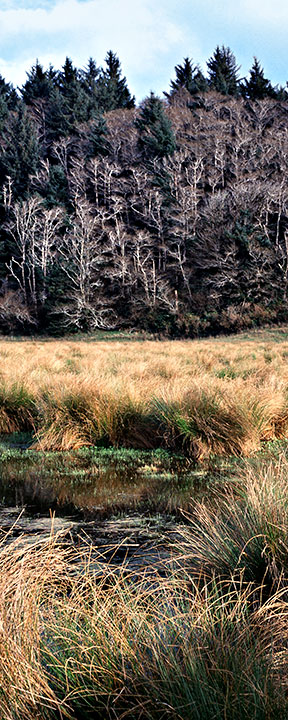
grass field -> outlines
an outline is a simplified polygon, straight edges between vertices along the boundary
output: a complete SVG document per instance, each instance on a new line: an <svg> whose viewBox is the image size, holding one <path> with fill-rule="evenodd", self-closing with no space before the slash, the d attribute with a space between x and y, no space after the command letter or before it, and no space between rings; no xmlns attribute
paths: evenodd
<svg viewBox="0 0 288 720"><path fill-rule="evenodd" d="M185 453L190 457L200 461L212 455L248 455L259 449L261 442L285 436L288 426L288 333L282 330L226 339L191 341L87 341L0 341L0 432L30 431L34 433L35 443L44 450L68 450L90 445L152 449L158 446Z"/></svg>
<svg viewBox="0 0 288 720"><path fill-rule="evenodd" d="M1 341L0 432L0 462L2 501L4 505L16 483L24 504L37 492L44 507L55 499L89 511L98 506L106 513L141 510L176 513L180 504L186 520L168 546L174 562L159 572L135 574L107 569L102 578L94 572L89 546L74 548L62 537L27 545L22 538L8 541L4 532L0 545L0 720L125 720L287 720L288 712L288 330L283 328L227 338L193 341L111 340ZM11 433L15 433L15 447L11 447Z"/></svg>

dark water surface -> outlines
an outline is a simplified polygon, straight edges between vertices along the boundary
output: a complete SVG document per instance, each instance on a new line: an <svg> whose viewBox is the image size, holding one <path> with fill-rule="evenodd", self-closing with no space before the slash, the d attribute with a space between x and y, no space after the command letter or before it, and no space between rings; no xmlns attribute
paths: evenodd
<svg viewBox="0 0 288 720"><path fill-rule="evenodd" d="M168 558L170 544L184 519L180 509L188 509L192 497L199 497L207 490L211 479L207 470L196 468L186 457L173 455L163 450L147 451L107 448L83 448L77 451L65 452L40 452L35 448L31 437L19 433L0 437L0 528L5 542L9 542L13 537L25 534L25 542L36 542L49 536L51 529L62 534L77 546L92 544L99 561L113 564L128 562L136 568L141 566L158 565Z"/></svg>

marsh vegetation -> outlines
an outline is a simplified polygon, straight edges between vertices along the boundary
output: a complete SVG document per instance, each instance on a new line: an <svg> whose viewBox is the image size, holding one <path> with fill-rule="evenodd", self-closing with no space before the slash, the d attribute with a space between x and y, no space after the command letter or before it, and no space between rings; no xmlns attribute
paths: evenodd
<svg viewBox="0 0 288 720"><path fill-rule="evenodd" d="M161 447L185 454L196 461L202 461L212 455L248 455L261 448L261 442L284 437L288 424L287 378L288 334L279 329L276 341L269 332L223 340L179 341L175 342L139 341L106 342L46 341L0 342L1 373L0 378L0 432L30 431L34 438L34 447L44 450L70 450L87 446L153 449Z"/></svg>
<svg viewBox="0 0 288 720"><path fill-rule="evenodd" d="M223 339L167 342L127 338L50 341L37 340L1 341L0 465L2 510L26 508L26 525L20 518L19 529L3 520L0 542L0 715L3 720L69 719L198 720L267 720L287 718L288 643L287 624L288 603L288 442L288 332L283 328ZM55 522L53 535L29 532L29 517L48 518L49 512L66 521L62 527Z"/></svg>

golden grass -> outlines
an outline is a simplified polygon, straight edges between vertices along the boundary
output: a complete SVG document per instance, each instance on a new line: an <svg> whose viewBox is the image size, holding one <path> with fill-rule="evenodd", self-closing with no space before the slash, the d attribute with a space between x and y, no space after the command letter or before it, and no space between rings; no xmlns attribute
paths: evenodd
<svg viewBox="0 0 288 720"><path fill-rule="evenodd" d="M0 345L0 432L8 432L29 427L36 433L37 441L43 449L69 449L97 443L147 448L162 445L185 451L197 459L207 457L210 453L225 454L249 454L259 448L261 441L283 436L288 432L288 340L276 341L260 333L248 340L240 336L227 340L171 341L105 341L18 341L1 340Z"/></svg>
<svg viewBox="0 0 288 720"><path fill-rule="evenodd" d="M275 461L262 461L258 458L256 462L247 461L225 488L213 490L208 502L193 501L192 506L193 512L185 514L189 525L182 527L180 544L181 553L186 552L188 564L194 575L203 572L207 578L216 574L227 577L237 573L248 582L261 583L265 577L266 591L280 585L287 588L288 570L288 464L287 457L283 454Z"/></svg>
<svg viewBox="0 0 288 720"><path fill-rule="evenodd" d="M81 566L78 555L68 551L52 537L49 542L31 547L21 540L0 548L0 603L1 615L0 638L0 716L2 720L33 720L45 718L104 718L146 720L190 719L207 720L217 717L240 719L274 720L286 717L287 705L286 695L288 662L287 645L288 605L279 589L265 602L255 604L255 588L235 580L201 583L189 578L189 589L185 579L153 577L153 583L113 573L95 581L88 553Z"/></svg>

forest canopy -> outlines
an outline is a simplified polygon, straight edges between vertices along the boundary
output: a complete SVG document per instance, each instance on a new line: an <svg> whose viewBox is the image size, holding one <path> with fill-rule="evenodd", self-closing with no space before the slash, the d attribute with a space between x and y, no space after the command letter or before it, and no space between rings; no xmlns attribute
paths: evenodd
<svg viewBox="0 0 288 720"><path fill-rule="evenodd" d="M37 60L29 72L25 84L17 91L0 76L0 331L5 332L60 333L124 327L140 328L173 336L191 336L238 330L256 324L287 321L288 245L288 192L286 178L288 167L288 89L272 85L256 56L248 77L243 79L231 48L218 46L207 62L207 76L189 56L175 67L174 76L162 100L152 93L137 106L122 70L120 60L111 50L107 53L104 67L99 67L91 57L85 69L78 69L68 57L60 70L44 69Z"/></svg>

